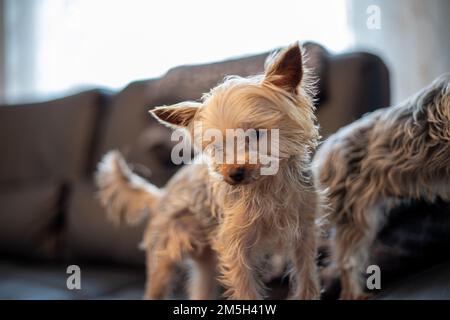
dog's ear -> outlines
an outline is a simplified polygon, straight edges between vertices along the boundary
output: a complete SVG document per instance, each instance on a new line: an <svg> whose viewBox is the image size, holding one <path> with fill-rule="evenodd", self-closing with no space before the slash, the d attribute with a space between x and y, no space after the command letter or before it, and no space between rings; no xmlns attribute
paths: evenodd
<svg viewBox="0 0 450 320"><path fill-rule="evenodd" d="M149 111L153 117L155 117L158 121L167 126L173 128L177 128L188 127L197 112L202 105L201 103L195 102L183 102L170 106L166 106L156 107Z"/></svg>
<svg viewBox="0 0 450 320"><path fill-rule="evenodd" d="M303 73L302 56L302 52L298 42L296 42L272 57L266 64L265 78L264 80L289 92L293 93L297 93L297 89L302 79Z"/></svg>

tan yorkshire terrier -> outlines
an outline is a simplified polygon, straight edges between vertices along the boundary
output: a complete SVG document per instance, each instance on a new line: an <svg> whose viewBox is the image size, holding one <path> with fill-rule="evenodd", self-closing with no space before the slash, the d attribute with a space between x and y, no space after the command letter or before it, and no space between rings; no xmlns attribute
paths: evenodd
<svg viewBox="0 0 450 320"><path fill-rule="evenodd" d="M313 166L316 177L327 191L332 213L328 217L332 230L329 241L332 253L332 262L328 270L324 270L324 274L339 274L341 282L341 299L365 298L370 296L363 291L363 277L370 251L378 232L386 220L388 211L395 206L411 200L425 200L433 204L438 198L450 202L450 73L440 77L412 98L396 106L378 110L343 128L329 138L319 149L314 157Z"/></svg>
<svg viewBox="0 0 450 320"><path fill-rule="evenodd" d="M97 177L101 200L111 218L118 221L122 218L129 223L139 223L148 212L148 226L142 243L147 251L147 281L145 298L157 299L166 298L175 267L185 259L190 259L193 265L188 295L193 299L206 299L217 298L218 279L226 290L225 296L232 299L260 299L265 297L264 274L264 259L271 254L282 254L288 262L291 288L290 299L318 299L320 294L316 262L316 244L321 206L321 192L315 187L310 169L311 159L319 138L312 100L312 94L303 65L302 51L297 43L275 54L267 64L263 75L246 78L230 77L202 97L201 102L184 102L171 106L156 107L149 112L162 123L174 129L183 128L201 154L195 158L192 164L185 165L161 190L133 173L118 152L114 151L107 154L99 166ZM269 166L262 158L252 161L255 150L248 145L251 139L257 141L270 139L271 143L265 152L273 170L263 173ZM242 143L235 144L236 137L228 134L230 130L251 132ZM195 131L200 128L205 132L213 132L214 139L209 140ZM227 162L217 155L223 152Z"/></svg>

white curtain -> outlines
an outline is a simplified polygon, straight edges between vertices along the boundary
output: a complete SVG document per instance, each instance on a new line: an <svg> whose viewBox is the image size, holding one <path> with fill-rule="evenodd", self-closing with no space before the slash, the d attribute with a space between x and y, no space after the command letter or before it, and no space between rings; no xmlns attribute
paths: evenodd
<svg viewBox="0 0 450 320"><path fill-rule="evenodd" d="M389 67L391 75L392 93L392 101L396 103L415 93L430 82L436 77L446 72L450 72L450 0L349 0L348 12L350 29L353 30L357 49L364 49L377 53L385 60ZM368 20L375 12L378 7L380 23L378 28L369 22L370 27L366 26Z"/></svg>
<svg viewBox="0 0 450 320"><path fill-rule="evenodd" d="M13 102L20 100L33 100L61 94L88 86L101 86L119 88L136 79L158 76L174 65L209 62L240 55L261 52L299 40L315 40L327 46L330 50L339 51L349 47L352 43L352 35L347 25L346 0L262 0L254 1L232 0L154 0L4 0L7 30L6 44L8 48L6 56L6 100Z"/></svg>

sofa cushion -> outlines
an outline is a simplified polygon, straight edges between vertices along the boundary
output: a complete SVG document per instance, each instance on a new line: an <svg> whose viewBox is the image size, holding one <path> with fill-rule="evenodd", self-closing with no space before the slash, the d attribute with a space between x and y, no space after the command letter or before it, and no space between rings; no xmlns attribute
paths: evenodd
<svg viewBox="0 0 450 320"><path fill-rule="evenodd" d="M92 138L98 107L99 91L90 91L60 99L41 103L0 107L0 149L2 153L0 160L0 184L20 183L37 180L66 179L77 177L86 171L87 156Z"/></svg>
<svg viewBox="0 0 450 320"><path fill-rule="evenodd" d="M128 225L118 226L114 225L106 219L106 214L100 206L93 183L89 181L83 181L75 184L72 190L67 219L67 223L65 237L65 246L67 250L67 259L70 263L86 261L91 262L107 262L125 265L133 265L144 266L145 257L145 252L138 247L144 234L144 224L136 227L126 226Z"/></svg>
<svg viewBox="0 0 450 320"><path fill-rule="evenodd" d="M380 58L371 54L359 52L330 56L327 78L322 79L326 88L326 98L318 109L317 113L318 121L320 125L320 133L324 139L342 127L356 120L366 113L374 110L378 108L388 106L390 101L389 74L386 66Z"/></svg>
<svg viewBox="0 0 450 320"><path fill-rule="evenodd" d="M0 189L0 254L18 255L36 258L50 259L56 256L58 233L56 226L58 222L58 201L60 193L60 189L58 185L53 183L41 183L11 188L7 190Z"/></svg>
<svg viewBox="0 0 450 320"><path fill-rule="evenodd" d="M141 299L143 295L145 280L145 272L143 268L123 268L117 266L103 265L89 265L81 263L56 264L28 263L17 261L0 260L0 299L17 299L26 300L31 299L36 300L59 299ZM81 275L81 290L68 290L66 282L69 275L66 273L67 267L72 264L76 264L80 267Z"/></svg>
<svg viewBox="0 0 450 320"><path fill-rule="evenodd" d="M156 122L148 113L148 106L157 103L158 93L158 80L150 80L146 81L138 82L133 83L116 95L113 100L103 121L104 125L100 133L97 146L94 152L94 159L97 164L103 155L107 152L113 149L119 149L124 155L127 160L137 169L138 173L147 178L157 185L161 185L178 169L170 162L170 152L172 145L170 138L170 131Z"/></svg>
<svg viewBox="0 0 450 320"><path fill-rule="evenodd" d="M407 277L402 278L375 297L376 300L450 300L450 260L441 264L435 266L429 269Z"/></svg>

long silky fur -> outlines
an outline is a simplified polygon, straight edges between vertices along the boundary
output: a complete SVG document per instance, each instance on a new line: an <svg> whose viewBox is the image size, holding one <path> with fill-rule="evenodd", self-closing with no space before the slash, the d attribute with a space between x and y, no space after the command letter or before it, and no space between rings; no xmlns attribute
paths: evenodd
<svg viewBox="0 0 450 320"><path fill-rule="evenodd" d="M162 195L163 191L132 172L121 155L118 151L112 151L107 153L99 164L96 175L96 182L99 189L98 196L102 205L106 207L109 219L116 224L123 222L133 225L139 224L147 217L152 209L156 206Z"/></svg>
<svg viewBox="0 0 450 320"><path fill-rule="evenodd" d="M350 299L362 296L361 278L358 273L363 271L368 254L377 232L385 221L386 205L417 199L433 202L438 198L450 201L450 74L444 74L417 94L399 105L378 110L343 128L329 138L319 149L314 158L313 165L319 185L327 189L332 212L330 220L335 229L335 236L332 240L334 254L333 263L341 274L342 292L340 297Z"/></svg>

